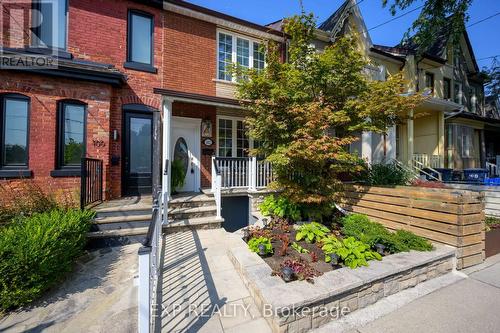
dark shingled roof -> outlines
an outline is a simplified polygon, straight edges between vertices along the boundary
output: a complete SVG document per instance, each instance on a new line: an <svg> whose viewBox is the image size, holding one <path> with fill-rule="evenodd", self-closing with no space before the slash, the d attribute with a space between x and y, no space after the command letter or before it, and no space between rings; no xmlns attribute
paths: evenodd
<svg viewBox="0 0 500 333"><path fill-rule="evenodd" d="M318 29L325 31L329 31L333 30L341 18L343 12L347 7L350 3L350 1L346 0L333 14L322 23L319 25Z"/></svg>

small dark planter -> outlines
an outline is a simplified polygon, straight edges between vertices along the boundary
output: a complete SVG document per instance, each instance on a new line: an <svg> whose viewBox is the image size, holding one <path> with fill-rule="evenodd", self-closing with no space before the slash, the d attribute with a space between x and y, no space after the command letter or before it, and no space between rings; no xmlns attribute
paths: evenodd
<svg viewBox="0 0 500 333"><path fill-rule="evenodd" d="M387 248L383 245L378 243L376 245L375 243L375 248L377 252L378 253L383 256L385 255L385 248Z"/></svg>
<svg viewBox="0 0 500 333"><path fill-rule="evenodd" d="M496 254L500 253L500 228L496 228L498 229L493 229L485 233L485 256L488 257L492 256Z"/></svg>
<svg viewBox="0 0 500 333"><path fill-rule="evenodd" d="M333 269L335 269L339 267L340 266L339 261L340 257L337 254L333 253L329 255L331 259L331 264Z"/></svg>
<svg viewBox="0 0 500 333"><path fill-rule="evenodd" d="M263 257L264 256L266 256L266 248L264 244L259 244L258 247L259 251L258 254Z"/></svg>
<svg viewBox="0 0 500 333"><path fill-rule="evenodd" d="M285 282L289 282L293 281L294 277L294 272L292 268L287 266L282 268L282 275L283 279Z"/></svg>

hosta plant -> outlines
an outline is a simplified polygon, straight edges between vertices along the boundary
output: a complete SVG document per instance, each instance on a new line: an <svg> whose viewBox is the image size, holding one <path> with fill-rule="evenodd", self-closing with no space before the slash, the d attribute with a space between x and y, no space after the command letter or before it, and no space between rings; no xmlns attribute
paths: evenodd
<svg viewBox="0 0 500 333"><path fill-rule="evenodd" d="M321 240L321 242L323 245L321 249L322 249L325 254L325 261L330 263L331 259L330 255L337 252L337 250L343 246L342 242L332 235L328 235Z"/></svg>
<svg viewBox="0 0 500 333"><path fill-rule="evenodd" d="M296 237L296 241L304 240L309 243L313 243L320 240L326 236L330 231L327 227L322 224L315 222L311 222L302 225L298 227Z"/></svg>
<svg viewBox="0 0 500 333"><path fill-rule="evenodd" d="M299 253L309 253L309 250L306 249L301 246L295 242L293 242L291 246L291 247Z"/></svg>
<svg viewBox="0 0 500 333"><path fill-rule="evenodd" d="M344 263L344 264L352 269L362 266L368 266L368 261L373 259L380 260L382 259L382 256L375 251L371 250L369 245L359 241L352 237L349 237L342 240L342 246L336 249L331 250L338 255Z"/></svg>
<svg viewBox="0 0 500 333"><path fill-rule="evenodd" d="M249 240L248 245L249 248L252 252L259 253L259 245L263 244L264 246L264 250L265 254L269 254L273 253L273 248L269 238L263 237L259 237L257 238L253 238Z"/></svg>

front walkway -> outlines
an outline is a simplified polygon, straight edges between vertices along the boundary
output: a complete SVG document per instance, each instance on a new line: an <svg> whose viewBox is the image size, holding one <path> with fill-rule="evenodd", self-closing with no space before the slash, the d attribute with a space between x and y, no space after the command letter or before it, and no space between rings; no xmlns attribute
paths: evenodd
<svg viewBox="0 0 500 333"><path fill-rule="evenodd" d="M166 235L164 239L162 290L162 332L197 332L216 333L220 332L231 333L257 332L262 333L271 332L269 326L256 307L250 295L226 253L236 239L236 235L228 233L223 229L188 231Z"/></svg>
<svg viewBox="0 0 500 333"><path fill-rule="evenodd" d="M74 273L70 274L62 284L56 286L53 291L47 293L41 300L36 302L30 307L11 313L0 320L0 332L67 332L76 333L99 332L105 333L118 332L122 333L131 332L137 332L137 288L134 281L137 276L137 252L140 244L134 244L123 246L96 250L79 260Z"/></svg>

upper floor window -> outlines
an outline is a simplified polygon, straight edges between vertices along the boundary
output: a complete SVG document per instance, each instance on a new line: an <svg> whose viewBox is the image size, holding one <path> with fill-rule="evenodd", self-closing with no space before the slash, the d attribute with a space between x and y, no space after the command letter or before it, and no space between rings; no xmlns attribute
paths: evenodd
<svg viewBox="0 0 500 333"><path fill-rule="evenodd" d="M425 87L426 89L430 89L431 92L434 92L434 74L430 73L425 73Z"/></svg>
<svg viewBox="0 0 500 333"><path fill-rule="evenodd" d="M29 116L29 98L25 96L16 94L0 95L0 169L27 169L28 165L28 142L29 128L28 124Z"/></svg>
<svg viewBox="0 0 500 333"><path fill-rule="evenodd" d="M59 103L58 117L59 115L58 124L58 168L80 168L81 162L81 158L85 156L86 146L86 104L78 101L63 101Z"/></svg>
<svg viewBox="0 0 500 333"><path fill-rule="evenodd" d="M458 104L462 104L463 95L462 92L462 86L460 83L456 82L455 81L454 88L454 102Z"/></svg>
<svg viewBox="0 0 500 333"><path fill-rule="evenodd" d="M156 72L156 69L153 68L153 45L154 23L154 18L152 15L138 11L130 10L128 14L128 24L127 47L127 62L124 67L145 71Z"/></svg>
<svg viewBox="0 0 500 333"><path fill-rule="evenodd" d="M65 50L67 47L67 18L68 4L67 0L35 0L33 3L33 22L35 39L32 43L34 47L44 47L55 48Z"/></svg>
<svg viewBox="0 0 500 333"><path fill-rule="evenodd" d="M443 81L443 99L450 100L451 100L451 80L447 78L444 78Z"/></svg>
<svg viewBox="0 0 500 333"><path fill-rule="evenodd" d="M264 68L265 64L265 53L262 44L247 38L223 32L218 32L218 57L217 61L218 67L218 79L222 80L231 81L236 79L230 71L230 65L234 63L244 68L253 68L260 70Z"/></svg>

